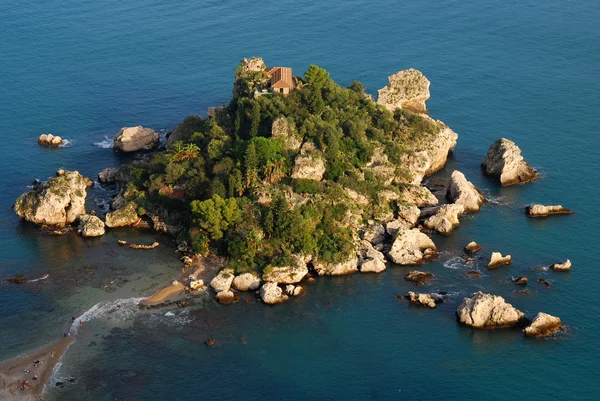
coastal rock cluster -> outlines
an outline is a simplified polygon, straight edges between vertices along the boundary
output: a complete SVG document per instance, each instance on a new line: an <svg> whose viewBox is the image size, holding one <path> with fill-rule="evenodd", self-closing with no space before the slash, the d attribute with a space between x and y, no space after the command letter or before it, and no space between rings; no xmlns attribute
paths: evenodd
<svg viewBox="0 0 600 401"><path fill-rule="evenodd" d="M388 77L389 83L387 86L379 90L377 103L382 105L393 111L396 109L405 109L419 113L427 113L425 102L430 96L429 90L430 82L420 71L413 69L401 71Z"/></svg>
<svg viewBox="0 0 600 401"><path fill-rule="evenodd" d="M63 144L65 142L64 141L60 136L56 136L52 134L42 134L38 139L38 144L43 146L50 147L57 147Z"/></svg>
<svg viewBox="0 0 600 401"><path fill-rule="evenodd" d="M505 138L500 138L491 145L485 158L482 165L486 174L492 177L497 178L502 186L512 185L536 180L538 176L538 172L527 163L522 156L520 148L512 141Z"/></svg>

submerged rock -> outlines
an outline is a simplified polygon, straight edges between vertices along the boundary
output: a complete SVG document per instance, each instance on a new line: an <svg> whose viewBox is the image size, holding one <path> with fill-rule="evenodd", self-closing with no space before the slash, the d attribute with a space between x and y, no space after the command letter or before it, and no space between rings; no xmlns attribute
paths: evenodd
<svg viewBox="0 0 600 401"><path fill-rule="evenodd" d="M24 220L37 224L42 224L60 227L72 223L81 215L86 214L85 208L85 204L87 185L87 179L76 171L69 171L55 177L50 178L46 183L36 185L33 189L19 197L15 202L14 209L17 215Z"/></svg>
<svg viewBox="0 0 600 401"><path fill-rule="evenodd" d="M239 291L253 291L257 290L260 286L261 281L259 277L254 273L244 273L233 278L232 285L233 288Z"/></svg>
<svg viewBox="0 0 600 401"><path fill-rule="evenodd" d="M233 269L223 269L211 280L210 285L216 292L229 291L232 283L235 277L233 273Z"/></svg>
<svg viewBox="0 0 600 401"><path fill-rule="evenodd" d="M528 278L524 276L520 276L512 280L512 283L516 285L527 285L528 283Z"/></svg>
<svg viewBox="0 0 600 401"><path fill-rule="evenodd" d="M433 229L442 234L447 235L451 234L455 227L459 226L460 222L458 216L464 213L465 209L463 205L457 204L446 204L437 210L435 214L423 222L426 228Z"/></svg>
<svg viewBox="0 0 600 401"><path fill-rule="evenodd" d="M513 327L523 324L527 320L524 314L505 301L502 297L489 294L485 294L481 292L477 292L463 299L456 312L458 319L461 323L471 327L485 329L495 329Z"/></svg>
<svg viewBox="0 0 600 401"><path fill-rule="evenodd" d="M520 148L513 142L502 137L491 145L485 158L482 165L486 174L491 177L498 178L502 186L507 186L536 180L538 175L537 171L530 166L522 157Z"/></svg>
<svg viewBox="0 0 600 401"><path fill-rule="evenodd" d="M485 199L481 191L465 178L464 174L456 170L452 174L450 180L446 196L448 200L455 204L464 206L464 212L478 212L485 201Z"/></svg>
<svg viewBox="0 0 600 401"><path fill-rule="evenodd" d="M405 281L406 280L414 283L418 286L425 284L432 278L435 277L432 273L425 272L419 271L412 271L408 273L404 276Z"/></svg>
<svg viewBox="0 0 600 401"><path fill-rule="evenodd" d="M378 96L377 103L383 105L392 111L396 109L404 109L419 113L427 113L425 102L430 96L429 88L430 82L420 71L413 69L409 69L400 71L388 77L389 84L378 91Z"/></svg>
<svg viewBox="0 0 600 401"><path fill-rule="evenodd" d="M261 287L259 293L260 297L264 303L269 304L278 304L287 301L289 298L277 284L273 282L267 282Z"/></svg>
<svg viewBox="0 0 600 401"><path fill-rule="evenodd" d="M432 309L436 307L436 302L435 298L431 295L430 294L410 292L409 291L408 295L410 302L414 304L428 307Z"/></svg>
<svg viewBox="0 0 600 401"><path fill-rule="evenodd" d="M416 229L407 230L401 229L398 233L388 254L390 260L394 263L402 265L413 265L420 264L433 259L438 256L436 247L432 240L425 234Z"/></svg>
<svg viewBox="0 0 600 401"><path fill-rule="evenodd" d="M555 333L559 331L562 327L562 323L560 318L541 312L537 314L537 315L529 326L524 329L524 333L528 336L539 337L547 336Z"/></svg>
<svg viewBox="0 0 600 401"><path fill-rule="evenodd" d="M42 134L38 139L38 144L43 146L50 147L57 147L64 143L64 140L59 136L55 136L52 134Z"/></svg>
<svg viewBox="0 0 600 401"><path fill-rule="evenodd" d="M294 284L300 282L308 273L308 268L303 257L299 255L290 255L291 263L286 266L269 266L263 271L262 280L267 282L271 282L283 284Z"/></svg>
<svg viewBox="0 0 600 401"><path fill-rule="evenodd" d="M464 249L465 253L469 254L473 254L480 250L481 248L481 246L477 243L474 241L472 241L464 247Z"/></svg>
<svg viewBox="0 0 600 401"><path fill-rule="evenodd" d="M99 173L98 174L98 181L103 184L112 184L116 183L116 177L119 170L118 168L105 168Z"/></svg>
<svg viewBox="0 0 600 401"><path fill-rule="evenodd" d="M216 297L219 303L226 305L230 304L234 302L235 296L233 292L229 290L223 290L225 291L221 291L216 294Z"/></svg>
<svg viewBox="0 0 600 401"><path fill-rule="evenodd" d="M137 213L137 208L135 202L129 202L124 206L119 209L109 213L107 213L105 220L106 226L110 228L131 226L135 225L139 222L140 218Z"/></svg>
<svg viewBox="0 0 600 401"><path fill-rule="evenodd" d="M79 224L76 232L84 237L94 237L101 236L105 234L105 225L99 217L92 215L87 214L79 216Z"/></svg>
<svg viewBox="0 0 600 401"><path fill-rule="evenodd" d="M319 276L326 275L343 275L352 274L358 272L358 258L356 255L352 255L349 259L343 262L337 263L313 261L313 266L315 270Z"/></svg>
<svg viewBox="0 0 600 401"><path fill-rule="evenodd" d="M491 269L500 266L507 265L512 263L511 255L502 256L502 254L498 252L492 252L491 258L489 263L488 264L488 269Z"/></svg>
<svg viewBox="0 0 600 401"><path fill-rule="evenodd" d="M27 277L23 274L17 274L8 278L7 277L7 281L14 284L21 284L27 281L26 278Z"/></svg>
<svg viewBox="0 0 600 401"><path fill-rule="evenodd" d="M133 152L141 150L151 150L156 148L159 143L159 135L151 129L140 126L134 127L124 127L115 135L113 143L113 148L122 152Z"/></svg>
<svg viewBox="0 0 600 401"><path fill-rule="evenodd" d="M566 208L561 205L557 205L547 206L539 204L534 204L526 207L525 211L528 216L535 217L544 217L549 215L562 214L574 214L570 209Z"/></svg>
<svg viewBox="0 0 600 401"><path fill-rule="evenodd" d="M555 271L570 271L571 267L571 262L568 258L564 263L559 263L551 265L550 268L551 269Z"/></svg>
<svg viewBox="0 0 600 401"><path fill-rule="evenodd" d="M538 283L543 284L548 288L551 288L552 287L550 282L543 278L540 278L538 281Z"/></svg>

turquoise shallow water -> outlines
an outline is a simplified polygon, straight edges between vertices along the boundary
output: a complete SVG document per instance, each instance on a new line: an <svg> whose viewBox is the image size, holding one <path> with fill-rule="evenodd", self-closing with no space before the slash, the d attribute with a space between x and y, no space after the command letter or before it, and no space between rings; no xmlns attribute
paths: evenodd
<svg viewBox="0 0 600 401"><path fill-rule="evenodd" d="M48 391L49 399L72 400L253 399L454 399L595 399L599 340L596 259L598 217L595 213L600 142L596 115L600 107L600 30L597 24L600 10L596 1L499 2L453 1L400 2L366 1L301 2L183 1L174 3L145 0L133 3L80 1L18 2L0 2L0 131L4 140L0 153L0 279L20 271L35 279L50 273L47 279L21 286L0 285L0 359L10 358L59 337L73 315L80 315L95 305L56 377L76 377L76 383ZM426 268L438 276L424 289L450 292L450 301L433 311L410 307L394 297L413 288L402 279L408 268L393 268L380 275L319 279L304 296L274 308L252 303L223 307L202 299L187 310L138 312L131 301L116 301L146 295L177 275L178 260L164 237L162 247L151 253L134 253L115 247L115 239L125 236L148 242L160 237L123 230L91 243L76 237L46 237L18 221L9 206L34 178L46 178L60 167L77 169L90 176L121 161L109 150L97 145L123 126L141 124L160 130L174 126L183 117L229 101L234 66L243 57L261 55L270 64L288 65L302 73L311 62L323 66L343 86L357 78L374 94L392 72L411 67L422 70L431 81L430 115L447 123L460 135L456 152L441 178L456 168L500 203L464 220L451 238L433 237L443 256ZM561 317L570 331L553 340L525 340L519 331L485 332L458 327L453 312L462 297L479 288L501 295L531 316L541 310ZM538 183L502 189L482 175L479 166L489 145L501 135L517 141L527 159L543 173ZM515 263L510 267L485 273L481 279L467 279L464 268L454 261L463 245L474 239L483 244L485 258L493 250L512 254ZM577 211L575 215L542 220L526 219L521 209L530 202L560 203ZM39 148L34 141L44 131L67 137L73 145L57 150ZM518 295L508 278L524 274L529 275L531 295ZM541 267L568 258L574 262L572 273L545 272ZM203 340L215 336L220 346L207 349ZM540 276L552 281L552 290L535 283ZM106 194L94 191L89 207Z"/></svg>

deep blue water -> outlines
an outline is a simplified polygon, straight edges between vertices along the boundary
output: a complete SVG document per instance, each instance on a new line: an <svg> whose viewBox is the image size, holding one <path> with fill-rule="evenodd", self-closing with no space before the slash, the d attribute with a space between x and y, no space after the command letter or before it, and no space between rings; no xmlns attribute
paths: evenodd
<svg viewBox="0 0 600 401"><path fill-rule="evenodd" d="M58 377L77 377L76 384L47 393L54 400L274 399L365 400L410 399L596 399L599 337L597 242L598 164L600 144L597 116L600 105L600 8L597 1L453 1L389 2L377 0L276 2L214 1L43 1L0 1L0 133L0 279L21 271L33 279L51 273L48 279L21 286L0 284L0 359L13 357L59 337L73 315L80 315L98 303L58 371ZM121 162L110 150L97 145L123 126L139 125L169 129L189 113L205 114L207 107L229 102L234 67L242 57L262 56L268 64L289 65L300 75L312 62L326 68L342 86L361 80L372 94L386 83L388 74L411 67L421 70L431 81L430 115L445 122L460 135L456 153L441 177L457 168L499 203L465 219L451 238L433 237L443 257L425 268L438 276L425 289L451 292L450 300L435 310L421 310L396 301L395 296L413 288L401 278L409 268L395 267L380 275L319 279L302 297L274 308L252 303L223 307L208 299L187 310L137 312L134 301L113 301L147 295L177 275L179 264L165 237L156 253L133 253L115 246L116 238L127 236L152 242L157 236L122 229L94 242L72 237L47 237L17 220L10 205L34 178L46 178L62 166L94 177L101 168ZM485 332L458 326L453 313L462 298L478 288L501 295L532 317L540 310L561 317L570 331L554 340L529 340L516 331ZM502 135L515 141L542 175L538 182L504 189L482 175L479 166L489 145ZM469 240L481 242L485 258L493 249L513 255L513 266L488 273L479 261L484 278L467 279L464 267L452 263ZM531 202L562 204L575 210L576 215L542 220L526 219L522 207ZM55 151L38 147L35 139L46 131L68 138L72 145ZM531 295L516 294L510 276L529 275ZM573 262L572 272L563 275L539 268L568 258ZM220 346L207 349L203 340L215 336ZM541 276L552 282L551 290L535 283ZM90 208L104 195L96 190L90 198Z"/></svg>

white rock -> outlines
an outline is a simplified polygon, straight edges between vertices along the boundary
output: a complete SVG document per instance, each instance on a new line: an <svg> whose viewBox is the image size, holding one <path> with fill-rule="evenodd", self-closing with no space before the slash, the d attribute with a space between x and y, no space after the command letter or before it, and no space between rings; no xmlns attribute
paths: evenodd
<svg viewBox="0 0 600 401"><path fill-rule="evenodd" d="M560 214L574 214L570 209L566 208L561 205L552 205L548 206L539 204L532 204L534 205L527 206L525 210L528 215L534 217L544 217L549 215Z"/></svg>
<svg viewBox="0 0 600 401"><path fill-rule="evenodd" d="M560 263L554 264L550 266L551 269L557 271L570 271L572 265L570 260L568 258L564 263Z"/></svg>
<svg viewBox="0 0 600 401"><path fill-rule="evenodd" d="M349 259L343 262L337 263L321 262L317 261L313 261L313 266L315 270L320 276L325 275L343 275L350 274L358 272L358 258L356 255L352 255Z"/></svg>
<svg viewBox="0 0 600 401"><path fill-rule="evenodd" d="M283 284L294 284L300 282L308 273L308 268L304 259L301 255L291 255L292 263L287 266L282 266L276 267L270 266L265 269L262 276L262 280L268 282L273 282Z"/></svg>
<svg viewBox="0 0 600 401"><path fill-rule="evenodd" d="M452 174L450 180L447 193L447 199L456 204L464 206L465 212L478 212L485 201L485 199L480 190L465 178L464 174L456 170Z"/></svg>
<svg viewBox="0 0 600 401"><path fill-rule="evenodd" d="M264 303L269 304L278 304L286 301L290 298L282 292L284 291L274 282L266 282L260 289L259 294Z"/></svg>
<svg viewBox="0 0 600 401"><path fill-rule="evenodd" d="M527 336L540 337L547 336L555 333L562 328L562 323L560 318L541 312L537 314L537 315L529 326L524 329L524 331Z"/></svg>
<svg viewBox="0 0 600 401"><path fill-rule="evenodd" d="M104 235L105 231L105 225L99 217L91 215L86 214L79 217L79 224L77 230L78 234L82 235L84 237L95 237Z"/></svg>
<svg viewBox="0 0 600 401"><path fill-rule="evenodd" d="M437 256L437 250L435 245L431 239L425 234L416 229L406 230L402 229L398 233L388 254L392 262L402 265L413 265L420 264Z"/></svg>
<svg viewBox="0 0 600 401"><path fill-rule="evenodd" d="M498 252L492 252L491 258L489 263L487 267L490 268L494 268L499 266L511 264L512 262L511 255L502 256L502 254Z"/></svg>
<svg viewBox="0 0 600 401"><path fill-rule="evenodd" d="M105 220L106 226L110 228L119 227L133 226L139 222L140 218L137 213L137 205L133 202L129 202L119 209L109 213L107 213Z"/></svg>
<svg viewBox="0 0 600 401"><path fill-rule="evenodd" d="M159 142L159 135L149 128L145 128L141 126L137 126L135 127L124 127L115 135L114 140L113 148L122 152L133 152L141 150L151 150L157 147Z"/></svg>
<svg viewBox="0 0 600 401"><path fill-rule="evenodd" d="M227 291L229 290L234 279L234 273L233 269L226 268L222 270L211 280L210 285L216 292Z"/></svg>
<svg viewBox="0 0 600 401"><path fill-rule="evenodd" d="M219 303L226 305L230 304L234 301L235 297L234 293L232 291L228 290L223 290L225 291L221 291L216 294L216 297Z"/></svg>
<svg viewBox="0 0 600 401"><path fill-rule="evenodd" d="M424 224L427 228L435 230L442 234L447 235L451 234L455 227L457 227L460 223L458 216L464 213L464 206L459 204L446 204L437 210L437 212L432 216L425 220Z"/></svg>
<svg viewBox="0 0 600 401"><path fill-rule="evenodd" d="M288 296L297 296L301 295L304 291L303 287L299 286L295 286L290 284L286 286L286 292Z"/></svg>
<svg viewBox="0 0 600 401"><path fill-rule="evenodd" d="M468 297L464 298L458 308L456 313L460 323L476 328L491 329L513 327L522 323L526 319L523 313L515 308L501 297L483 293L477 292Z"/></svg>
<svg viewBox="0 0 600 401"><path fill-rule="evenodd" d="M379 223L370 224L364 229L362 237L363 239L368 241L372 244L379 244L384 242L385 240L386 229L384 229L383 225Z"/></svg>
<svg viewBox="0 0 600 401"><path fill-rule="evenodd" d="M380 252L374 249L372 245L367 241L363 240L360 247L359 252L359 264L360 272L363 273L371 272L376 273L380 273L386 269L386 263L384 255Z"/></svg>
<svg viewBox="0 0 600 401"><path fill-rule="evenodd" d="M411 302L418 305L426 306L432 309L436 307L435 299L429 294L421 293L409 292L408 294Z"/></svg>
<svg viewBox="0 0 600 401"><path fill-rule="evenodd" d="M389 84L378 91L378 98L377 103L383 105L392 111L399 108L408 110L419 113L427 113L425 102L430 96L429 88L430 82L420 71L413 69L409 69L400 71L388 77Z"/></svg>
<svg viewBox="0 0 600 401"><path fill-rule="evenodd" d="M522 158L520 148L513 142L504 138L500 138L491 145L485 158L482 165L486 174L492 177L498 178L502 186L505 186L528 182L537 179L538 173Z"/></svg>
<svg viewBox="0 0 600 401"><path fill-rule="evenodd" d="M242 291L255 291L259 288L261 283L260 279L256 274L252 273L244 273L237 276L233 279L232 286L235 290Z"/></svg>
<svg viewBox="0 0 600 401"><path fill-rule="evenodd" d="M418 207L434 206L439 203L438 199L433 195L429 189L423 186L415 185L409 185L402 188L401 192L401 196L403 201L408 204L414 205Z"/></svg>
<svg viewBox="0 0 600 401"><path fill-rule="evenodd" d="M190 288L195 291L199 291L205 289L204 281L200 279L198 280L194 280L190 281Z"/></svg>

